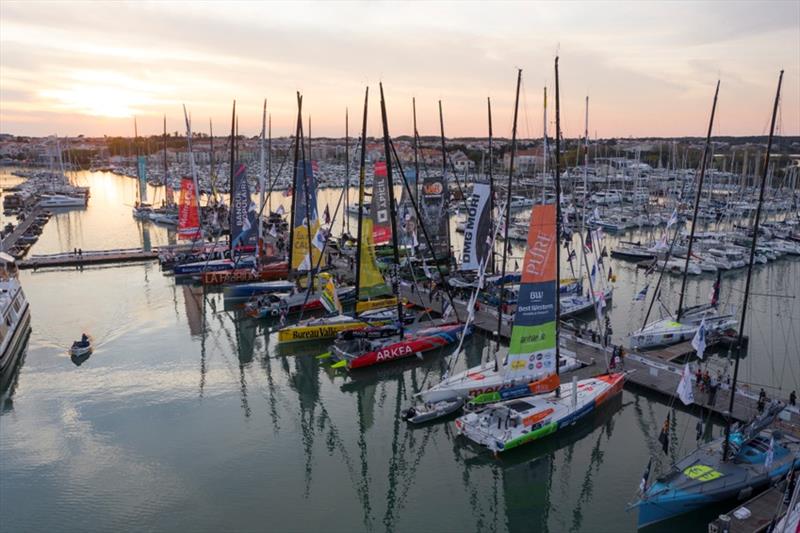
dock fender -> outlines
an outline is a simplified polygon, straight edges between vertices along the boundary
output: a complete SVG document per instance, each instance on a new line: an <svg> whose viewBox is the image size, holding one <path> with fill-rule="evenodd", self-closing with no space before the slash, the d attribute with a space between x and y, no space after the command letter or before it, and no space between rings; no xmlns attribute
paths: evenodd
<svg viewBox="0 0 800 533"><path fill-rule="evenodd" d="M270 312L271 315L274 316L278 316L280 313L278 309L272 308Z"/></svg>

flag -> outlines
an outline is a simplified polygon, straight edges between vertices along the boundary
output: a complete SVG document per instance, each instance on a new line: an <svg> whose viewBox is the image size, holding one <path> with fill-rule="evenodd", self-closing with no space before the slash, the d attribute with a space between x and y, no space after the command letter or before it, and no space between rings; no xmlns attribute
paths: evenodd
<svg viewBox="0 0 800 533"><path fill-rule="evenodd" d="M706 346L706 331L705 320L703 319L691 343L692 347L696 350L697 356L701 359L703 359L704 353Z"/></svg>
<svg viewBox="0 0 800 533"><path fill-rule="evenodd" d="M696 425L696 441L700 441L703 435L703 424L701 419L698 419Z"/></svg>
<svg viewBox="0 0 800 533"><path fill-rule="evenodd" d="M604 291L596 291L595 293L597 309L597 315L601 315L606 307L606 300L605 296Z"/></svg>
<svg viewBox="0 0 800 533"><path fill-rule="evenodd" d="M600 257L608 257L608 254L606 246L603 246L602 250L600 254Z"/></svg>
<svg viewBox="0 0 800 533"><path fill-rule="evenodd" d="M275 212L275 214L282 216L285 212L285 210L283 206L281 204Z"/></svg>
<svg viewBox="0 0 800 533"><path fill-rule="evenodd" d="M610 265L608 272L608 281L612 281L613 275L612 268Z"/></svg>
<svg viewBox="0 0 800 533"><path fill-rule="evenodd" d="M517 260L515 260L514 268L515 272L518 271L519 271L519 265Z"/></svg>
<svg viewBox="0 0 800 533"><path fill-rule="evenodd" d="M767 470L771 467L774 459L774 436L770 438L770 443L766 454L765 461L764 465Z"/></svg>
<svg viewBox="0 0 800 533"><path fill-rule="evenodd" d="M594 218L595 220L599 220L600 219L600 215L598 207L595 207L594 210Z"/></svg>
<svg viewBox="0 0 800 533"><path fill-rule="evenodd" d="M327 203L323 214L323 223L328 224L330 223L331 219L329 211L329 207Z"/></svg>
<svg viewBox="0 0 800 533"><path fill-rule="evenodd" d="M575 250L571 250L569 253L568 260L570 262L576 259L576 252Z"/></svg>
<svg viewBox="0 0 800 533"><path fill-rule="evenodd" d="M668 414L663 425L660 433L658 437L658 440L662 447L663 452L668 455L669 451L669 433L670 423L669 414Z"/></svg>
<svg viewBox="0 0 800 533"><path fill-rule="evenodd" d="M591 275L592 286L596 285L597 281L596 276L596 265L594 265L592 266Z"/></svg>
<svg viewBox="0 0 800 533"><path fill-rule="evenodd" d="M321 302L325 308L330 313L342 314L342 306L338 296L332 276L329 273L324 276L320 276L325 282L321 297Z"/></svg>
<svg viewBox="0 0 800 533"><path fill-rule="evenodd" d="M312 265L311 264L311 258L310 254L306 254L303 259L297 270L300 271L307 271L311 270Z"/></svg>
<svg viewBox="0 0 800 533"><path fill-rule="evenodd" d="M453 309L448 300L445 300L443 304L442 317L443 318L448 318L452 313Z"/></svg>
<svg viewBox="0 0 800 533"><path fill-rule="evenodd" d="M312 241L312 245L320 251L324 250L327 238L327 233L323 227L319 227Z"/></svg>
<svg viewBox="0 0 800 533"><path fill-rule="evenodd" d="M642 301L646 299L646 296L648 291L649 285L645 285L643 289L634 297L634 301Z"/></svg>
<svg viewBox="0 0 800 533"><path fill-rule="evenodd" d="M272 237L277 238L278 236L278 234L275 223L272 225L271 225L269 233Z"/></svg>
<svg viewBox="0 0 800 533"><path fill-rule="evenodd" d="M677 223L678 219L678 217L677 208L675 208L672 213L667 223L667 229L668 229L672 226Z"/></svg>
<svg viewBox="0 0 800 533"><path fill-rule="evenodd" d="M650 457L646 467L643 473L641 482L640 483L639 489L642 494L646 491L647 487L647 482L650 474L652 463L652 457Z"/></svg>
<svg viewBox="0 0 800 533"><path fill-rule="evenodd" d="M687 362L686 363L677 389L677 393L682 402L686 405L694 404L692 377L692 373Z"/></svg>
<svg viewBox="0 0 800 533"><path fill-rule="evenodd" d="M284 197L291 197L293 194L293 187L289 186L285 191L284 189L283 193L282 193Z"/></svg>
<svg viewBox="0 0 800 533"><path fill-rule="evenodd" d="M586 238L584 244L586 249L590 252L592 251L592 237L591 230L587 230L587 233Z"/></svg>

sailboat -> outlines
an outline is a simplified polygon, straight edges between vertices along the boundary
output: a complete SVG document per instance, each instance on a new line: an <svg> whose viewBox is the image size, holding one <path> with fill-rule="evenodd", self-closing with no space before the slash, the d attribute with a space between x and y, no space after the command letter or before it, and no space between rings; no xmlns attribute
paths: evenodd
<svg viewBox="0 0 800 533"><path fill-rule="evenodd" d="M690 273L690 262L700 200L707 164L719 88L719 83L717 83L699 174L695 199L692 224L685 261L680 270L683 274L679 303L676 315L648 323L649 309L642 328L629 334L629 343L632 350L674 344L693 338L702 325L710 332L723 332L735 326L737 322L733 314L721 314L718 309L718 299L712 299L712 303L683 308L687 277ZM659 286L665 270L670 267L669 252L667 253L659 282ZM659 295L658 285L652 296L650 310ZM677 230L673 245L678 235ZM672 219L677 219L676 213ZM698 266L696 273L700 274Z"/></svg>
<svg viewBox="0 0 800 533"><path fill-rule="evenodd" d="M471 412L458 418L455 423L457 433L495 453L502 452L539 439L572 425L621 392L625 377L624 373L608 374L560 385L558 364L559 354L559 303L557 287L560 276L559 252L560 246L560 144L558 62L555 58L556 116L556 163L555 167L556 203L534 206L530 224L527 247L525 252L520 290L520 300L513 325L505 377L501 391L485 393L471 400L472 406L496 402L479 412ZM531 396L545 391L548 386L552 392Z"/></svg>
<svg viewBox="0 0 800 533"><path fill-rule="evenodd" d="M391 307L398 303L380 271L375 256L375 233L372 218L364 217L363 206L366 157L367 146L362 140L359 180L358 227L358 235L356 248L355 311L352 315L344 314L340 305L332 307L326 303L334 299L339 302L332 278L325 281L321 302L332 315L308 319L297 324L282 327L278 331L278 343L284 343L334 338L341 331L363 329L370 326L383 326L393 322L395 314ZM376 185L375 190L380 189L388 197L388 190L386 184L386 164L384 163L382 172L376 172L374 183L383 185ZM368 99L368 87L364 104L364 114L362 126L362 139L366 138ZM381 228L380 232L384 240L391 228ZM380 195L373 192L373 201ZM383 201L384 206L388 209L388 202ZM384 213L386 220L389 216Z"/></svg>
<svg viewBox="0 0 800 533"><path fill-rule="evenodd" d="M174 201L174 195L172 187L169 181L169 172L167 151L166 115L163 122L163 175L162 184L165 190L165 200L163 205L153 209L150 218L154 223L174 227L178 225L178 208Z"/></svg>
<svg viewBox="0 0 800 533"><path fill-rule="evenodd" d="M648 486L645 477L640 499L632 505L638 509L638 526L642 527L702 508L710 504L734 498L742 499L785 476L790 469L800 467L800 442L784 437L781 431L768 428L786 406L781 401L773 400L762 413L748 424L739 428L731 428L731 415L727 419L723 436L701 446L676 463L667 473ZM759 198L753 223L753 235L743 303L731 391L736 391L740 358L739 354L744 345L743 340L745 322L757 241L759 222L763 204L768 164L764 163ZM764 161L769 162L783 75L781 70L773 110L771 127ZM728 412L733 414L735 393L730 393Z"/></svg>
<svg viewBox="0 0 800 533"><path fill-rule="evenodd" d="M145 155L140 154L139 150L138 127L135 118L134 121L135 134L134 141L136 154L137 182L137 199L132 211L134 218L140 219L149 220L153 210L151 205L147 200L147 161Z"/></svg>
<svg viewBox="0 0 800 533"><path fill-rule="evenodd" d="M403 304L399 299L399 286L398 271L392 274L392 294L397 299L397 308L396 323L388 326L371 326L359 331L346 331L339 335L331 351L331 357L337 361L331 366L338 368L356 369L412 356L420 357L425 352L457 343L463 336L472 333L471 325L463 325L458 321L433 323L434 325L415 323L408 329L404 322ZM386 106L381 83L381 107L387 179L387 191L394 264L398 269L400 264L396 205L394 195L392 150L386 115ZM435 250L431 250L435 258Z"/></svg>

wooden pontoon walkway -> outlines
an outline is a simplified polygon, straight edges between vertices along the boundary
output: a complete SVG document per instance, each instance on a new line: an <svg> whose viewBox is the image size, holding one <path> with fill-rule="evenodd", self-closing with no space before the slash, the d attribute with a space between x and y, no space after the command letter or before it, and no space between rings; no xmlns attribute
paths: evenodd
<svg viewBox="0 0 800 533"><path fill-rule="evenodd" d="M730 520L730 533L758 533L765 531L775 516L780 516L785 513L787 506L783 503L784 491L786 483L782 481L757 495L727 514ZM708 527L709 533L721 533L723 521L718 518L711 522ZM743 507L750 511L750 516L744 519L735 518L733 512Z"/></svg>
<svg viewBox="0 0 800 533"><path fill-rule="evenodd" d="M121 249L97 251L82 251L78 253L70 252L46 255L36 255L17 264L20 269L35 269L74 266L79 267L92 265L149 261L157 259L159 253L155 250L134 249Z"/></svg>
<svg viewBox="0 0 800 533"><path fill-rule="evenodd" d="M23 221L19 222L12 232L5 237L2 241L1 248L3 252L7 252L13 248L17 243L18 239L27 232L30 227L35 221L37 215L41 212L40 208L36 207L26 214L26 217Z"/></svg>

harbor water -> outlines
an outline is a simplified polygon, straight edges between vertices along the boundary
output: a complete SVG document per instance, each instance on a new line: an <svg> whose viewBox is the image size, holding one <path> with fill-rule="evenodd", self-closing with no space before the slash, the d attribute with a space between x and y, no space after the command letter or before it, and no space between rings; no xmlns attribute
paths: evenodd
<svg viewBox="0 0 800 533"><path fill-rule="evenodd" d="M586 423L496 458L456 437L451 421L414 429L398 418L417 390L439 379L445 369L444 354L426 354L425 360L385 365L353 375L333 371L315 357L328 348L316 343L279 348L269 322L245 319L237 309L225 306L221 293L175 283L154 262L116 267L21 272L20 279L31 306L32 333L15 375L0 396L0 531L109 531L127 529L151 531L544 531L620 532L636 530L636 512L625 508L635 498L644 467L652 455L656 472L695 447L696 406L685 410L666 398L626 389L619 399L596 413ZM749 351L741 366L742 382L785 399L800 381L799 333L800 329L800 261L787 257L755 269L748 321ZM78 183L92 186L88 209L62 212L52 216L31 254L162 245L176 240L165 228L133 220L130 210L136 196L136 180L107 173L76 173ZM641 326L649 302L632 301L646 283L643 269L608 258L616 278L610 314L616 342L622 342L626 333ZM647 531L704 531L708 521L733 507L731 502L674 520ZM739 310L746 269L725 274L721 290L721 304ZM686 294L688 304L708 302L713 276L690 278ZM67 347L85 331L93 336L96 348L88 360L71 360ZM489 341L477 334L467 342L467 357L460 364L477 364ZM675 416L669 456L662 452L657 437L668 412ZM662 286L663 305L674 309L681 278L666 276ZM334 211L339 190L323 189L318 197ZM706 434L720 435L719 421L707 421ZM723 353L711 356L720 369L728 364ZM627 240L647 239L647 232L625 234ZM606 236L609 252L619 237ZM14 181L4 172L2 186ZM511 251L521 256L519 243Z"/></svg>

